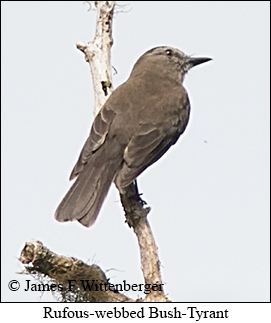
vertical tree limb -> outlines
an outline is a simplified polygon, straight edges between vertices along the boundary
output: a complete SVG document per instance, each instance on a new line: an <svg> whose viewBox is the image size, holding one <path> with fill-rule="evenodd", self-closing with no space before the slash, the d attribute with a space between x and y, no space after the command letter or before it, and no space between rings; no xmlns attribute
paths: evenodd
<svg viewBox="0 0 271 323"><path fill-rule="evenodd" d="M113 43L112 34L112 21L115 4L115 1L93 1L97 9L97 13L96 30L94 40L87 43L79 42L76 45L78 49L84 52L86 61L89 63L93 82L95 101L93 112L95 116L113 91L112 82L111 52L111 48Z"/></svg>
<svg viewBox="0 0 271 323"><path fill-rule="evenodd" d="M112 34L112 18L115 5L115 1L95 1L94 3L97 9L97 20L96 31L94 40L86 44L78 43L76 47L85 53L86 60L90 65L93 81L95 96L95 107L94 114L96 115L111 93L113 88L112 83L112 70L110 50L113 43ZM160 269L160 264L158 256L157 249L150 226L147 220L147 215L151 208L144 208L144 204L139 195L136 182L126 188L126 192L120 195L121 200L125 213L128 225L133 228L139 243L141 258L141 267L146 285L155 283L162 284ZM166 301L163 291L158 293L150 293L147 298L150 302L155 300Z"/></svg>
<svg viewBox="0 0 271 323"><path fill-rule="evenodd" d="M147 216L150 211L149 207L145 208L144 206L146 203L141 199L138 190L137 183L136 181L126 188L125 194L120 194L122 204L125 212L126 220L129 226L132 227L137 238L140 250L141 266L144 278L145 284L163 284L160 269L160 263L156 244L148 221ZM162 290L155 293L148 294L145 299L145 301L153 302L158 301L162 302L167 300L162 287Z"/></svg>

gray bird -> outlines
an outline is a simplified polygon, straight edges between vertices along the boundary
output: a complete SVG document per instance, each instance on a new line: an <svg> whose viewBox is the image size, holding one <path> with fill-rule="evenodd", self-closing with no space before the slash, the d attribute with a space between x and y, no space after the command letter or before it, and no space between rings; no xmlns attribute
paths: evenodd
<svg viewBox="0 0 271 323"><path fill-rule="evenodd" d="M95 118L91 130L90 134L85 143L75 166L71 173L70 180L77 178L56 210L55 217L60 222L77 220L85 226L90 227L95 221L112 182L116 185L120 193L130 184L149 166L158 160L178 139L188 124L190 109L189 99L186 91L182 84L185 75L190 68L210 60L210 58L190 57L178 50L170 47L163 46L151 49L141 56L134 66L128 80L117 88L108 99Z"/></svg>

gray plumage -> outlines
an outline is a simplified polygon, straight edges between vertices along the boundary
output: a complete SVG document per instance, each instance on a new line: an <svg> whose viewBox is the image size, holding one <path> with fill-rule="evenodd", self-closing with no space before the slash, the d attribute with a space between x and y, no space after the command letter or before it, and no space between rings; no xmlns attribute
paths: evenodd
<svg viewBox="0 0 271 323"><path fill-rule="evenodd" d="M120 192L127 186L136 179L139 174L156 161L173 145L184 131L189 120L190 106L188 96L182 84L184 76L189 69L196 65L209 61L209 58L196 58L187 56L179 50L164 46L154 48L148 51L138 59L127 81L118 87L112 94L106 102L94 120L90 134L84 146L77 162L71 174L70 179L76 178L74 183L56 210L55 217L58 221L70 221L77 220L87 227L92 225L95 221L112 182L116 185Z"/></svg>

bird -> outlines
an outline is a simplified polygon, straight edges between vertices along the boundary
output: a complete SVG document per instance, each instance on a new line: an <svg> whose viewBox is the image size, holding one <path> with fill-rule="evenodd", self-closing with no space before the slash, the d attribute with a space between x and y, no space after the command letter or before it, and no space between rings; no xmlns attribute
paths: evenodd
<svg viewBox="0 0 271 323"><path fill-rule="evenodd" d="M140 174L148 167L157 161L174 144L185 130L189 121L190 105L187 92L183 85L185 75L194 66L210 61L212 58L188 56L178 49L167 46L160 46L151 49L144 53L136 62L127 80L113 91L94 119L91 130L70 176L70 180L77 178L55 211L55 219L61 222L78 220L84 226L89 227L94 224L107 194L113 182L121 194L124 192L126 187L133 183Z"/></svg>

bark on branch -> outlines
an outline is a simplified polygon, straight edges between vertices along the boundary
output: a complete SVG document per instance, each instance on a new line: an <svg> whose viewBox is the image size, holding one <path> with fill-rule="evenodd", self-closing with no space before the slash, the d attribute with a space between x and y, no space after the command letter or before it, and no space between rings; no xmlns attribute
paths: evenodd
<svg viewBox="0 0 271 323"><path fill-rule="evenodd" d="M147 217L147 216L150 211L150 207L144 208L145 203L141 198L138 191L137 181L126 188L125 194L120 194L121 200L125 213L127 224L134 229L133 230L137 238L140 250L141 264L141 268L143 273L145 284L163 284L160 271L160 263L158 255L157 248ZM163 290L146 295L145 301L152 302L158 301L160 302L169 301L165 295Z"/></svg>
<svg viewBox="0 0 271 323"><path fill-rule="evenodd" d="M97 9L97 14L96 31L94 40L86 43L80 42L76 44L77 48L85 54L85 60L89 63L93 82L95 101L93 112L95 116L113 91L112 82L111 53L111 48L113 43L112 36L112 21L115 4L115 1L95 1L94 3Z"/></svg>
<svg viewBox="0 0 271 323"><path fill-rule="evenodd" d="M58 286L56 295L61 301L70 302L131 302L133 300L121 294L112 288L109 289L109 282L104 273L98 265L88 265L81 261L75 258L58 255L54 253L47 248L39 241L27 241L21 253L19 260L25 265L25 274L31 274L40 278L42 274L43 277L51 279L50 285L55 284ZM92 283L92 290L86 288L88 280L90 287Z"/></svg>

